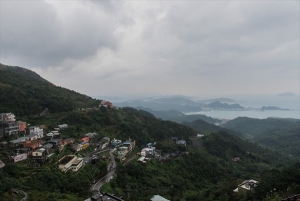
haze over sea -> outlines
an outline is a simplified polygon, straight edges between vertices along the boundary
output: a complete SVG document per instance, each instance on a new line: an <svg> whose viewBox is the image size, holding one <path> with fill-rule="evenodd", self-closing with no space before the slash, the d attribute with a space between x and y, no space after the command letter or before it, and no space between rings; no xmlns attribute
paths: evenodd
<svg viewBox="0 0 300 201"><path fill-rule="evenodd" d="M236 110L222 110L200 111L190 112L185 114L203 114L210 117L214 118L229 119L233 119L239 117L246 117L263 119L271 117L284 118L291 118L300 119L300 96L298 95L287 97L274 96L270 96L264 95L266 96L239 96L232 98L238 101L236 102L245 108L249 107L254 109L248 110L244 110L240 111ZM264 106L274 106L290 110L260 110L258 109Z"/></svg>

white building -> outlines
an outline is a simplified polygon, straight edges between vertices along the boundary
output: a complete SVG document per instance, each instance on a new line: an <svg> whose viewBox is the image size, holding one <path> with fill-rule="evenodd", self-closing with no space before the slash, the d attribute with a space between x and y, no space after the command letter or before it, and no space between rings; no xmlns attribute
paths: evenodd
<svg viewBox="0 0 300 201"><path fill-rule="evenodd" d="M186 141L184 140L177 140L176 144L181 145L187 146L186 145Z"/></svg>
<svg viewBox="0 0 300 201"><path fill-rule="evenodd" d="M149 200L154 201L171 201L159 195L155 195Z"/></svg>
<svg viewBox="0 0 300 201"><path fill-rule="evenodd" d="M148 148L147 146L147 148L143 148L141 151L141 156L146 156L150 154L150 155L154 155L155 153L155 147Z"/></svg>
<svg viewBox="0 0 300 201"><path fill-rule="evenodd" d="M242 194L246 194L248 192L252 192L257 185L258 183L258 181L251 179L250 180L246 180L240 184L239 184L237 188L232 191L235 193Z"/></svg>
<svg viewBox="0 0 300 201"><path fill-rule="evenodd" d="M83 162L83 158L80 158L74 155L69 155L65 156L59 160L59 170L60 168L62 172L67 172L68 170L72 170L73 172L77 172L82 166Z"/></svg>
<svg viewBox="0 0 300 201"><path fill-rule="evenodd" d="M36 126L32 126L28 128L29 130L29 134L32 135L32 134L37 135L38 138L43 138L44 136L43 129Z"/></svg>
<svg viewBox="0 0 300 201"><path fill-rule="evenodd" d="M0 116L0 122L11 122L16 121L15 116L14 114L10 113L1 113Z"/></svg>
<svg viewBox="0 0 300 201"><path fill-rule="evenodd" d="M6 165L5 164L4 162L0 160L0 168L2 168Z"/></svg>
<svg viewBox="0 0 300 201"><path fill-rule="evenodd" d="M2 132L4 131L4 134L12 135L13 134L18 134L19 128L19 123L17 122L7 122L3 124L4 129L3 127Z"/></svg>
<svg viewBox="0 0 300 201"><path fill-rule="evenodd" d="M10 141L13 145L16 145L21 144L26 141L30 141L39 139L42 137L38 134L32 134L22 137L19 138L14 140Z"/></svg>
<svg viewBox="0 0 300 201"><path fill-rule="evenodd" d="M68 125L66 124L61 124L63 125L58 125L59 130L60 129L63 129L68 128Z"/></svg>

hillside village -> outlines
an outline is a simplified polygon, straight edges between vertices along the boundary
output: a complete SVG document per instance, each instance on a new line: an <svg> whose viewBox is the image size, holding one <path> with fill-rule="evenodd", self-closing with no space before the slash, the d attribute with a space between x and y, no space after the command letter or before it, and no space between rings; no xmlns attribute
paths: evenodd
<svg viewBox="0 0 300 201"><path fill-rule="evenodd" d="M65 173L69 171L74 172L80 171L84 165L90 162L94 164L101 158L96 154L111 151L115 157L111 158L102 156L102 160L117 161L121 164L126 163L140 155L140 157L136 160L142 163L147 164L150 160L155 159L162 162L171 159L171 157L178 157L189 153L185 152L177 151L173 153L165 153L163 154L161 150L156 150L152 143L147 143L146 147L139 152L136 150L132 153L136 145L135 140L128 139L123 142L119 139L111 139L108 137L103 137L99 138L99 134L95 133L89 133L83 134L81 138L77 139L71 138L61 138L61 132L69 128L67 124L58 125L51 131L47 131L47 125L40 126L36 125L33 126L21 121L16 121L16 116L12 113L1 113L0 116L0 133L2 138L6 136L17 138L9 141L1 141L2 160L0 160L0 168L4 168L5 164L23 162L27 160L29 165L33 167L40 167L46 164L50 161L53 161L56 155L61 155L55 163L60 170ZM86 200L123 200L120 198L112 195L98 192L99 193ZM111 103L107 101L101 101L99 107L105 107L109 109L113 107ZM177 137L172 138L175 144L186 146L186 142L183 140L178 140ZM168 200L159 195L155 195L149 200ZM73 154L64 155L63 152L67 148L72 150ZM112 165L109 163L108 167L108 172L115 170L115 167L109 167ZM90 151L86 153L81 153L88 148Z"/></svg>
<svg viewBox="0 0 300 201"><path fill-rule="evenodd" d="M70 124L64 123L56 125L50 131L48 125L31 125L24 121L17 121L16 116L12 113L0 113L0 131L1 139L0 144L1 148L0 163L0 170L9 164L21 163L30 168L39 169L50 165L65 174L75 174L79 172L84 172L88 169L84 167L91 165L89 171L94 172L90 176L90 190L93 195L85 201L120 200L125 200L115 195L105 192L100 191L100 187L114 180L115 177L123 177L117 171L135 162L140 163L145 170L153 165L152 160L159 164L170 163L174 160L180 160L194 155L187 150L188 143L193 143L198 146L203 146L202 138L211 136L206 134L196 134L190 137L191 142L189 142L184 138L175 136L169 137L167 144L173 149L161 150L156 147L161 147L162 142L158 141L137 144L136 139L132 139L127 134L127 138L117 138L92 131L79 134L78 137L69 137L66 134L70 128ZM237 197L253 195L255 188L261 183L255 178L249 178L234 186L232 186L231 191ZM251 152L246 152L247 156L235 155L228 160L229 163L243 164L247 157L255 157ZM112 104L107 101L101 101L98 107L107 110L113 110ZM157 194L148 199L156 201L161 200L170 200L160 195ZM95 109L89 108L84 108L80 113L87 114ZM12 192L20 192L26 194L26 191L16 189ZM100 162L103 166L98 166ZM95 174L96 170L99 173Z"/></svg>

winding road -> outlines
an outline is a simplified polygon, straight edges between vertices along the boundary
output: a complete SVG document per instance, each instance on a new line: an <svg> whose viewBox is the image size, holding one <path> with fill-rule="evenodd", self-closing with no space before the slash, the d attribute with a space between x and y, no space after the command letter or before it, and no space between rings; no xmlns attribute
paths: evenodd
<svg viewBox="0 0 300 201"><path fill-rule="evenodd" d="M97 182L90 187L91 192L92 191L95 190L100 191L101 186L102 186L106 183L110 181L112 179L115 172L116 166L116 164L113 153L114 150L112 149L110 149L109 154L110 154L110 158L111 158L110 162L107 168L107 173L104 177L100 178Z"/></svg>

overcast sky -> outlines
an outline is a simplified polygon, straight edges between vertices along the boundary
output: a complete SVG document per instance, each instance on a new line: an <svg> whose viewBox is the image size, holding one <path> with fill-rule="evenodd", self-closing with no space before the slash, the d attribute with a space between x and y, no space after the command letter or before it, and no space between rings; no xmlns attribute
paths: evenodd
<svg viewBox="0 0 300 201"><path fill-rule="evenodd" d="M300 93L300 45L299 41L300 19L300 1L252 1L248 0L230 1L178 1L174 0L164 1L46 1L38 0L26 1L0 0L0 62L7 65L16 65L33 70L52 83L92 96L101 95L181 95L204 96L227 96L241 94L276 94L287 92Z"/></svg>

